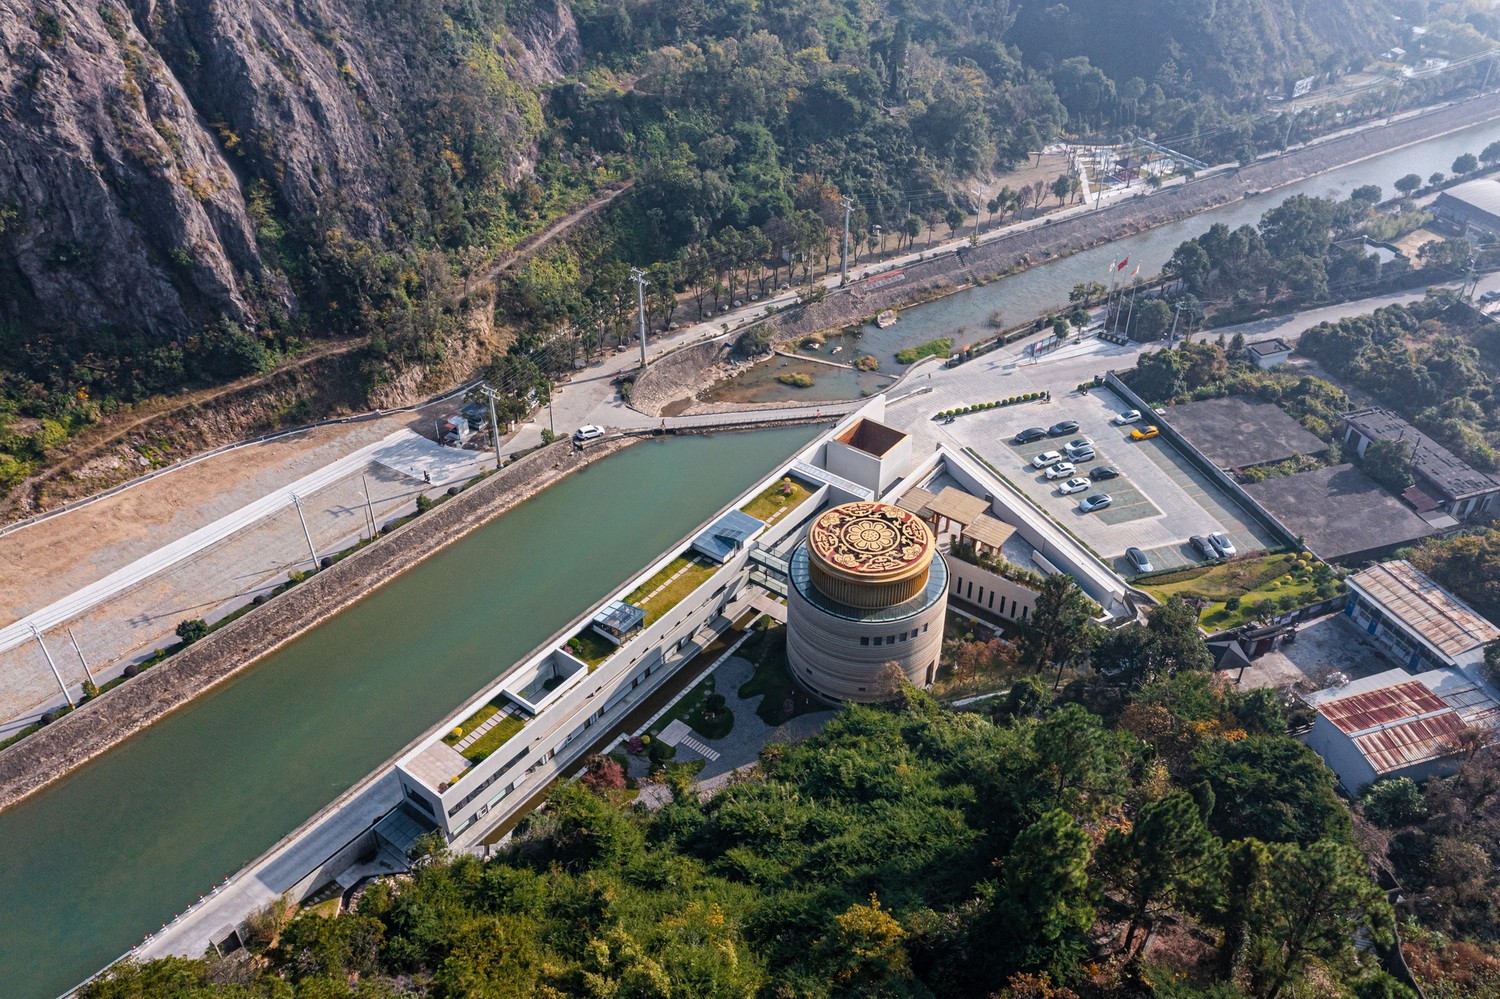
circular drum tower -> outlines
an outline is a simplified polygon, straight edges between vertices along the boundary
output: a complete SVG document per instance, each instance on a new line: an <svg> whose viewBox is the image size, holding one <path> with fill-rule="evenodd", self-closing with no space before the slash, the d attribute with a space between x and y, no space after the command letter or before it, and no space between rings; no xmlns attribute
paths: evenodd
<svg viewBox="0 0 1500 999"><path fill-rule="evenodd" d="M824 700L835 702L879 702L891 696L886 664L894 662L909 681L922 688L931 684L939 660L947 598L947 570L929 526L912 513L882 502L856 502L833 507L819 515L792 554L789 569L787 654L791 671L801 685Z"/></svg>

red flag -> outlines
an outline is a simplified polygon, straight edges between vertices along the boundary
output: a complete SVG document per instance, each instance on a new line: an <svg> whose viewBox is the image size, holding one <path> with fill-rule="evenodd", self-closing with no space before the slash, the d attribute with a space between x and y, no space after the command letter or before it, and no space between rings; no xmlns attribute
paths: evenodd
<svg viewBox="0 0 1500 999"><path fill-rule="evenodd" d="M1124 260L1120 261L1115 270L1123 270L1128 263L1128 256Z"/></svg>

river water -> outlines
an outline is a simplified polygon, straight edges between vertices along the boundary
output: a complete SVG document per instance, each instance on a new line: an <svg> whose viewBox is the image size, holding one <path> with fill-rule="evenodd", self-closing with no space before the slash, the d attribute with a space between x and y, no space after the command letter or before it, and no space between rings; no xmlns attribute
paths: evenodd
<svg viewBox="0 0 1500 999"><path fill-rule="evenodd" d="M1425 178L1437 171L1448 173L1455 158L1464 152L1477 153L1500 136L1500 120L1338 169L1264 195L1230 203L1210 211L1068 256L901 312L899 322L883 330L868 324L859 336L834 336L808 356L843 360L871 353L879 359L881 372L896 373L904 367L893 357L898 350L950 336L959 347L992 335L991 317L998 312L1001 325L1013 326L1068 305L1068 294L1076 283L1090 281L1105 283L1111 262L1128 257L1130 273L1139 263L1142 275L1157 275L1180 243L1221 222L1232 228L1257 223L1263 214L1294 195L1345 198L1356 186L1378 184L1386 197L1395 196L1394 180L1411 172ZM756 367L714 390L713 401L757 402L790 399L828 401L858 397L866 386L853 378L854 373L811 364L803 366L778 359ZM799 370L813 375L818 383L811 389L790 388L775 381L776 372ZM830 353L836 347L843 348L836 357Z"/></svg>
<svg viewBox="0 0 1500 999"><path fill-rule="evenodd" d="M277 841L544 640L807 442L817 431L807 427L645 442L570 477L413 569L237 678L0 816L0 994L10 999L55 995L101 967Z"/></svg>

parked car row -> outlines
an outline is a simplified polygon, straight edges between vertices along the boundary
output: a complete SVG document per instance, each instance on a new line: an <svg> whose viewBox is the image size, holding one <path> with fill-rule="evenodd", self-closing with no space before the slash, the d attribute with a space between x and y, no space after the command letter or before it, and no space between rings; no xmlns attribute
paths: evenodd
<svg viewBox="0 0 1500 999"><path fill-rule="evenodd" d="M1189 538L1189 542L1200 555L1207 560L1230 557L1237 554L1237 549L1228 536L1221 532L1215 532L1208 535L1195 535Z"/></svg>

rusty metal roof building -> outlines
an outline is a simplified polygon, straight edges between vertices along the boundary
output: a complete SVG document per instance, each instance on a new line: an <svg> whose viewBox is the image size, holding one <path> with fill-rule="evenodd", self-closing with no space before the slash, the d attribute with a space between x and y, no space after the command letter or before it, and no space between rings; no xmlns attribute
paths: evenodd
<svg viewBox="0 0 1500 999"><path fill-rule="evenodd" d="M1355 794L1377 779L1405 776L1420 779L1453 770L1461 737L1473 727L1500 727L1500 703L1479 674L1477 666L1443 668L1414 676L1398 668L1306 696L1306 701L1318 711L1307 744L1320 754L1348 790Z"/></svg>
<svg viewBox="0 0 1500 999"><path fill-rule="evenodd" d="M1395 560L1371 566L1347 578L1352 595L1350 616L1375 635L1393 628L1400 634L1389 637L1396 645L1425 647L1426 656L1417 648L1411 648L1409 665L1416 666L1425 661L1430 666L1458 665L1479 660L1484 644L1500 637L1500 629L1405 560Z"/></svg>

